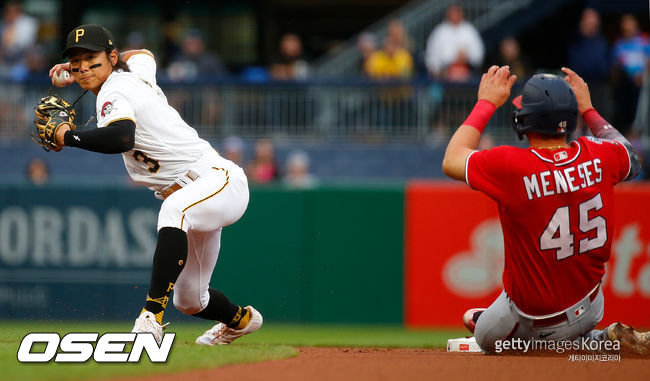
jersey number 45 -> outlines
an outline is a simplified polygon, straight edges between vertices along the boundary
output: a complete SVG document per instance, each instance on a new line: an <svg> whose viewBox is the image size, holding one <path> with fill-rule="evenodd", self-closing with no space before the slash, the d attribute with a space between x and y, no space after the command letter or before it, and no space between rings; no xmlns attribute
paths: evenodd
<svg viewBox="0 0 650 381"><path fill-rule="evenodd" d="M569 257L573 255L575 251L574 244L574 235L571 231L569 206L564 206L557 209L546 228L540 237L539 241L541 250L547 250L556 249L556 259L561 260ZM592 209L596 211L602 209L603 205L600 193L592 198L578 205L579 221L579 229L582 234L594 236L588 232L596 231L595 238L586 237L579 240L578 253L581 254L604 246L607 241L607 236L606 221L604 217L599 216L589 219L589 213Z"/></svg>

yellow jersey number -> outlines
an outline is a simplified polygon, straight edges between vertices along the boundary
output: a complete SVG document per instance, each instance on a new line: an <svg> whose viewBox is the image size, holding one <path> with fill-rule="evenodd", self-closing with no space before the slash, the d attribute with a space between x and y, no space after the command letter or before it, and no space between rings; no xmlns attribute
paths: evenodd
<svg viewBox="0 0 650 381"><path fill-rule="evenodd" d="M149 165L148 171L152 173L156 173L160 168L160 165L158 161L154 159L151 158L140 150L137 150L133 152L133 156L136 161L139 161Z"/></svg>

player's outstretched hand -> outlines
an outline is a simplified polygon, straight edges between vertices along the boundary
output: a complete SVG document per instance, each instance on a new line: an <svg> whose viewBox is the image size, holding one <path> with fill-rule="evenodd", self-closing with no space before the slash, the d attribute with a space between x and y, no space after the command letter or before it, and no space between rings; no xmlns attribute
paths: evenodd
<svg viewBox="0 0 650 381"><path fill-rule="evenodd" d="M593 107L591 101L589 89L587 83L576 73L572 70L566 67L560 68L566 75L564 78L569 84L573 90L578 104L578 110L581 115L588 109Z"/></svg>
<svg viewBox="0 0 650 381"><path fill-rule="evenodd" d="M497 65L493 65L482 76L478 91L478 100L486 100L494 104L497 108L502 106L507 100L509 98L511 89L517 78L516 75L510 75L509 66L498 67Z"/></svg>

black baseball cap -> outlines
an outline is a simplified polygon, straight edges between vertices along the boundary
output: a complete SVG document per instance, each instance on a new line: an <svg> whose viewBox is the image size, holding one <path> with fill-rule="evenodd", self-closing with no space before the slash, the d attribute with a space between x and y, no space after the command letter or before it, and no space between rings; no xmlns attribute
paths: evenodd
<svg viewBox="0 0 650 381"><path fill-rule="evenodd" d="M75 48L81 48L93 51L103 51L109 48L114 49L113 37L110 31L102 26L97 24L87 24L76 27L68 34L66 42L66 47L62 54L62 58L67 58L70 51Z"/></svg>

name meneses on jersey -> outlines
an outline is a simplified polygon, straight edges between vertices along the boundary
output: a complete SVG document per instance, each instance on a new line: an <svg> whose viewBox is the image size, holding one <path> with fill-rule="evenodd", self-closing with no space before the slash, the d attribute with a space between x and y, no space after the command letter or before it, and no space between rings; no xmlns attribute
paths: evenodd
<svg viewBox="0 0 650 381"><path fill-rule="evenodd" d="M602 181L602 175L601 160L597 158L592 161L588 161L562 169L555 169L532 174L529 176L522 176L523 184L527 194L528 199L538 198L577 191L593 185Z"/></svg>

